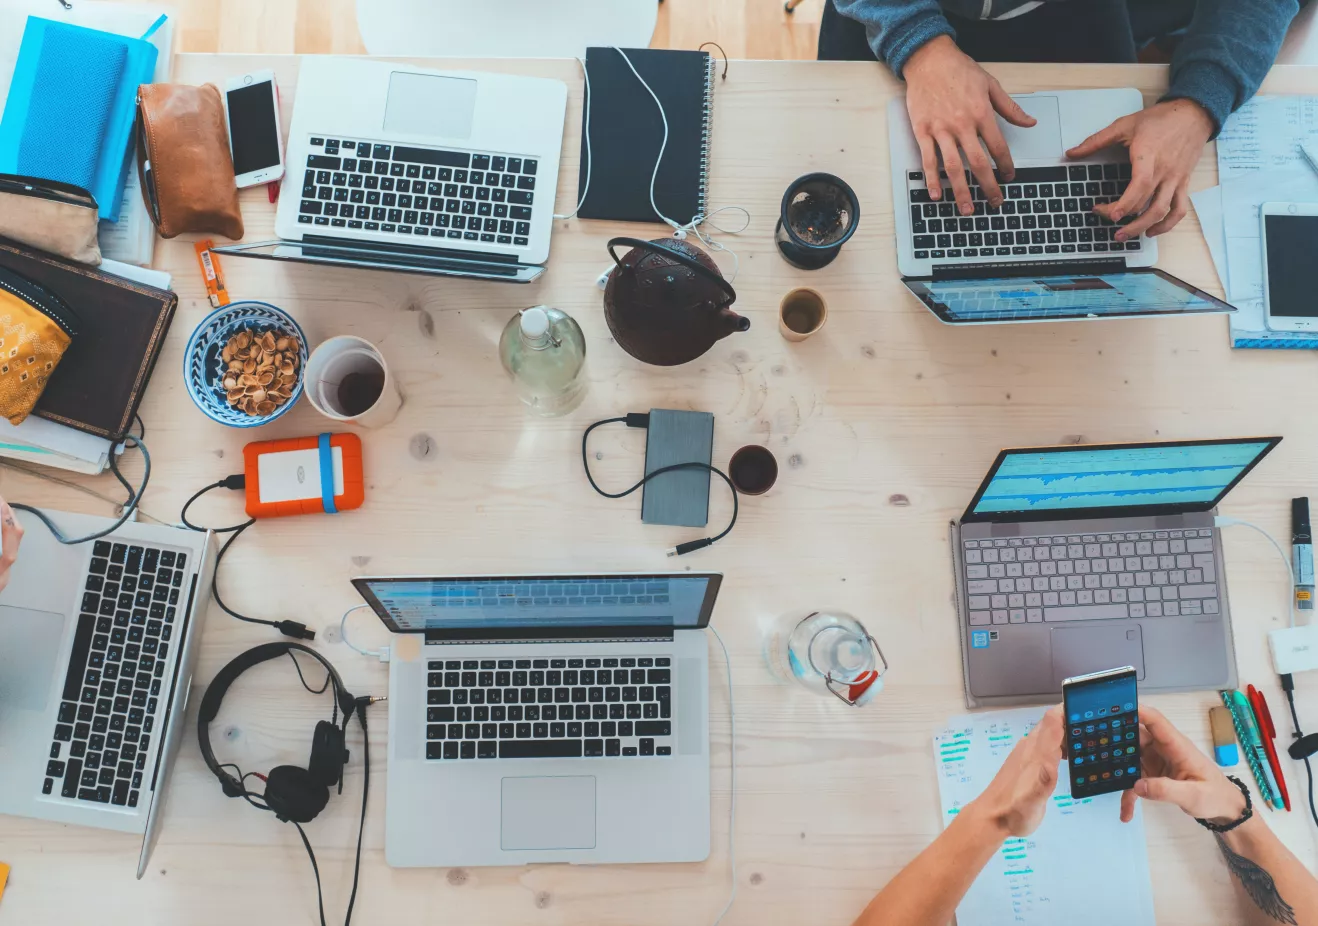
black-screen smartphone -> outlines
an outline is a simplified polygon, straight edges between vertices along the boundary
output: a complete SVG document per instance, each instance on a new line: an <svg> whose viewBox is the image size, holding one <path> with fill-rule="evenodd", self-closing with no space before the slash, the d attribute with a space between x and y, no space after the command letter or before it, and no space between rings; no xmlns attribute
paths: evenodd
<svg viewBox="0 0 1318 926"><path fill-rule="evenodd" d="M1072 797L1077 799L1132 788L1140 776L1140 758L1136 669L1128 666L1066 679L1062 684L1066 723L1066 759Z"/></svg>

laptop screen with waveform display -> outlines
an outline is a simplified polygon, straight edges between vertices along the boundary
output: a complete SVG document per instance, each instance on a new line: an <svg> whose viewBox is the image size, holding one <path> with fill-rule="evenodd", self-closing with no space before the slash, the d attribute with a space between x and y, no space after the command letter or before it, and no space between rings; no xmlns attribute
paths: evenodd
<svg viewBox="0 0 1318 926"><path fill-rule="evenodd" d="M1251 440L1004 451L967 515L1143 507L1163 509L1208 510L1279 440L1267 438Z"/></svg>

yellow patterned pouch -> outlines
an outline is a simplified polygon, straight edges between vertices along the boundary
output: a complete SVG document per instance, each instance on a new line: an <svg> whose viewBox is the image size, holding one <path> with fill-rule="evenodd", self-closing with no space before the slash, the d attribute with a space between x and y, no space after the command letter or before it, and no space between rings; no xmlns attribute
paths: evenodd
<svg viewBox="0 0 1318 926"><path fill-rule="evenodd" d="M33 410L54 371L76 335L78 317L58 296L39 284L4 268L0 268L0 415L14 425L20 425Z"/></svg>

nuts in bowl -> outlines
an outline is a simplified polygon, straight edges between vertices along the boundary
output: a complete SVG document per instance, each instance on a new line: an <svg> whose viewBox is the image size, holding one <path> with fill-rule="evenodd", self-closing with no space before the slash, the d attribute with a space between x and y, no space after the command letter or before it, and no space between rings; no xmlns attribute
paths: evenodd
<svg viewBox="0 0 1318 926"><path fill-rule="evenodd" d="M222 349L220 357L226 368L221 384L230 406L250 416L266 417L289 401L297 384L300 361L301 342L297 338L272 329L240 331L232 336Z"/></svg>

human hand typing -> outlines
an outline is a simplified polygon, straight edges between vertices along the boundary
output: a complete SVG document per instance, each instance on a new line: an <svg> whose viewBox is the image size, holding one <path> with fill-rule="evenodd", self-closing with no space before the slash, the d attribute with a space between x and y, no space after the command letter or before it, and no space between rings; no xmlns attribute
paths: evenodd
<svg viewBox="0 0 1318 926"><path fill-rule="evenodd" d="M1139 709L1142 776L1132 789L1122 793L1120 818L1127 823L1133 818L1136 800L1144 799L1174 804L1193 817L1224 824L1237 820L1244 811L1244 798L1239 789L1226 778L1222 771L1159 711L1142 705Z"/></svg>
<svg viewBox="0 0 1318 926"><path fill-rule="evenodd" d="M1213 121L1198 103L1187 99L1163 101L1137 113L1122 117L1067 152L1069 158L1085 158L1106 147L1119 144L1129 148L1132 176L1126 191L1117 201L1095 207L1095 212L1115 223L1129 216L1139 215L1116 232L1116 240L1123 241L1145 232L1152 236L1160 235L1174 227L1187 213L1189 179L1213 130Z"/></svg>
<svg viewBox="0 0 1318 926"><path fill-rule="evenodd" d="M968 166L978 182L991 206L999 206L1004 198L985 148L991 154L1004 181L1010 181L1015 174L1010 152L994 116L995 111L1013 125L1028 127L1036 123L1003 89L998 81L958 48L950 37L943 35L932 39L911 55L902 72L907 85L907 107L920 152L930 199L937 201L943 196L939 176L939 153L962 216L973 214L973 203L964 172Z"/></svg>
<svg viewBox="0 0 1318 926"><path fill-rule="evenodd" d="M10 506L0 498L0 542L3 546L3 553L0 557L0 592L6 587L9 581L10 571L16 560L24 531Z"/></svg>
<svg viewBox="0 0 1318 926"><path fill-rule="evenodd" d="M969 807L977 813L986 815L1004 836L1024 836L1033 832L1042 821L1050 798L1057 784L1059 764L1062 760L1063 723L1061 706L1055 706L1047 711L1027 736L1016 745L991 783Z"/></svg>

